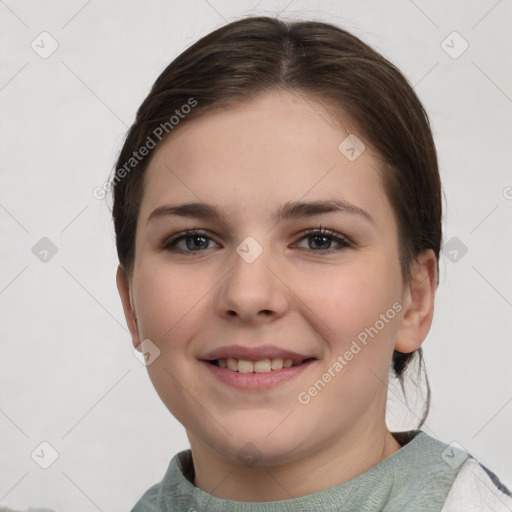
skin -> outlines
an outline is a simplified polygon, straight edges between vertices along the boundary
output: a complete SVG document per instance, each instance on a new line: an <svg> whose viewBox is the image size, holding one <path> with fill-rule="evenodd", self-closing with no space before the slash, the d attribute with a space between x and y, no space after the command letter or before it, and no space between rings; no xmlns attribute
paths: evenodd
<svg viewBox="0 0 512 512"><path fill-rule="evenodd" d="M326 110L312 99L290 92L274 91L247 103L185 122L154 153L149 166L137 226L135 264L131 276L119 268L116 280L135 347L148 338L162 351L147 370L156 390L169 411L184 425L191 445L196 475L194 485L215 496L238 501L271 501L288 499L319 491L352 479L401 449L385 424L388 374L394 349L407 353L418 349L430 329L437 276L435 255L430 249L418 255L410 282L403 282L400 265L397 223L379 177L377 160L368 148L352 163L337 148L348 134L331 121ZM268 391L249 392L228 387L212 376L198 359L212 349L231 344L252 345L271 344L318 358L301 375ZM367 326L372 326L397 301L403 308L306 406L298 402L298 394L311 387ZM274 222L270 214L285 202L336 199L341 198L367 211L372 221L354 213L332 212ZM186 202L203 202L216 204L223 214L222 220L163 216L146 221L154 208ZM207 230L207 241L192 237L188 242L201 249L181 254L163 247L166 239L187 229ZM253 263L246 263L234 249L249 235L264 249ZM322 226L351 241L350 247L341 247L333 238L319 239L302 232ZM255 466L244 465L236 455L250 441L260 457ZM178 244L186 252L186 239Z"/></svg>

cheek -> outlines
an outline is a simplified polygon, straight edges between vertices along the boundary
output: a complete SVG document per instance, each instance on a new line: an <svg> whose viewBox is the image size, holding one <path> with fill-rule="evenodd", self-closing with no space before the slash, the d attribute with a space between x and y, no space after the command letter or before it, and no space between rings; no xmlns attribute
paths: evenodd
<svg viewBox="0 0 512 512"><path fill-rule="evenodd" d="M196 316L200 310L202 301L215 284L213 279L208 279L205 275L182 268L159 265L153 262L140 267L135 283L136 308L140 337L154 340L162 351L171 347L176 348L190 336L188 332L195 323Z"/></svg>
<svg viewBox="0 0 512 512"><path fill-rule="evenodd" d="M385 400L384 396L389 373L390 364L398 329L401 308L400 299L401 280L399 265L382 262L374 265L368 263L359 268L353 267L348 271L334 270L309 282L303 281L299 292L313 313L329 328L327 359L303 391L301 404L309 400L309 405L303 410L325 419L325 425L332 425L334 431L341 420L358 417L367 411L373 401Z"/></svg>
<svg viewBox="0 0 512 512"><path fill-rule="evenodd" d="M311 318L317 317L317 323L325 326L323 331L327 333L334 351L344 351L354 339L376 324L379 331L387 337L397 330L396 312L392 305L400 299L401 281L399 264L386 258L375 259L361 258L342 267L325 265L321 272L310 274L303 272L295 279L294 293L309 307ZM385 327L382 326L381 315L385 316L384 321Z"/></svg>
<svg viewBox="0 0 512 512"><path fill-rule="evenodd" d="M326 360L310 383L312 395L307 389L302 390L310 396L319 396L312 400L318 413L328 415L335 423L341 411L335 407L326 412L322 409L326 403L339 404L345 411L362 414L376 397L380 397L388 378L390 365L399 325L401 278L399 263L391 258L382 257L377 259L361 258L342 268L328 268L316 277L303 278L298 292L310 309L310 324L316 316L318 325L328 325L323 331L326 342ZM325 386L316 379L329 382Z"/></svg>
<svg viewBox="0 0 512 512"><path fill-rule="evenodd" d="M158 395L177 419L190 427L188 417L191 408L194 408L194 400L190 398L201 394L193 374L198 369L190 364L189 341L197 336L201 327L200 319L204 314L203 305L208 298L208 291L215 285L215 280L209 281L203 273L200 277L197 272L186 271L178 266L174 267L159 265L153 261L139 267L134 284L139 332L141 339L150 339L159 349L159 355L147 368L148 374ZM201 411L195 411L199 417Z"/></svg>

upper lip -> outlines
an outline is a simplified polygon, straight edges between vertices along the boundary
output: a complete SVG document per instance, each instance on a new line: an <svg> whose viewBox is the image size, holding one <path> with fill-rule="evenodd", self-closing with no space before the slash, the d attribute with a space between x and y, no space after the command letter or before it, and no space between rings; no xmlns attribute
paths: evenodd
<svg viewBox="0 0 512 512"><path fill-rule="evenodd" d="M274 359L278 358L287 359L292 359L295 361L316 358L311 355L307 355L270 345L264 345L252 347L237 345L231 345L217 348L209 352L200 359L210 361L232 358L240 360L240 359L252 361L256 361L264 359Z"/></svg>

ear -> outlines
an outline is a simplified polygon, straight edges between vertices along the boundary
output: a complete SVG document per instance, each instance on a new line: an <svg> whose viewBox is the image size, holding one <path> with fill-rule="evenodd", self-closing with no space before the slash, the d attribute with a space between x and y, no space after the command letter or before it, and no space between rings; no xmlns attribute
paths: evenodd
<svg viewBox="0 0 512 512"><path fill-rule="evenodd" d="M411 281L405 284L402 300L403 310L395 346L395 350L404 353L411 353L419 348L429 332L433 317L435 292L437 285L437 260L433 250L429 249L420 253L416 258L411 269Z"/></svg>
<svg viewBox="0 0 512 512"><path fill-rule="evenodd" d="M141 343L138 331L138 327L136 315L133 305L130 290L130 283L123 268L119 265L117 269L116 278L117 286L121 300L127 325L131 334L133 346L137 349Z"/></svg>

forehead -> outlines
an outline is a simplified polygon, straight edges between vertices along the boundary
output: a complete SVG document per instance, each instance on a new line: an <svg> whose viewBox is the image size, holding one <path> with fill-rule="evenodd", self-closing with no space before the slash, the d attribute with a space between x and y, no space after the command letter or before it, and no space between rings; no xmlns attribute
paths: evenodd
<svg viewBox="0 0 512 512"><path fill-rule="evenodd" d="M332 114L326 107L312 99L296 93L277 91L265 95L249 103L238 104L226 110L212 112L186 122L157 148L146 173L146 183L140 216L147 217L151 209L166 203L198 201L220 204L232 214L246 215L275 207L286 201L332 199L343 197L362 206L371 207L377 216L386 214L390 207L382 187L377 161L368 147L355 159L351 158L364 147L358 145L351 154L345 151L358 135L348 119L343 119L344 128L334 122Z"/></svg>

